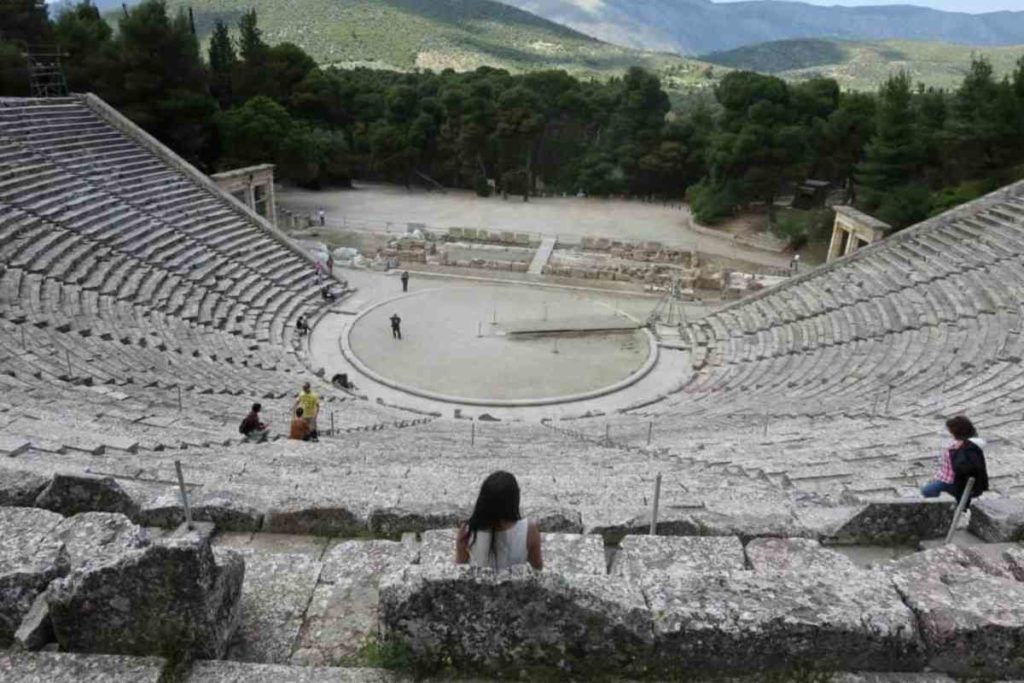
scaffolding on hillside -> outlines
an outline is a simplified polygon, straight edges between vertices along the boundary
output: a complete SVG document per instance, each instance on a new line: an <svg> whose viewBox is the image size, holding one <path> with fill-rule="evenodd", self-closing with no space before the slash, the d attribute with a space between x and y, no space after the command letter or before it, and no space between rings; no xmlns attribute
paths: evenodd
<svg viewBox="0 0 1024 683"><path fill-rule="evenodd" d="M45 98L64 97L68 95L67 81L64 73L62 60L66 59L68 55L55 46L24 46L23 53L28 66L31 96L35 98Z"/></svg>

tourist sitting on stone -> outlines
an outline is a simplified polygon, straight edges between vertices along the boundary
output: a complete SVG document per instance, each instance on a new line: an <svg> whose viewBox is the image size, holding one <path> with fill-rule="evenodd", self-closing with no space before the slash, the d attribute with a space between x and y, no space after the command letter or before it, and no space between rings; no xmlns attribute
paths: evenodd
<svg viewBox="0 0 1024 683"><path fill-rule="evenodd" d="M471 518L458 531L456 545L456 563L500 570L529 563L534 569L541 570L543 566L540 532L536 522L523 518L520 513L520 491L516 478L508 472L498 471L487 477L482 485Z"/></svg>
<svg viewBox="0 0 1024 683"><path fill-rule="evenodd" d="M300 336L304 336L308 334L310 329L306 318L304 315L300 315L296 322L296 329Z"/></svg>
<svg viewBox="0 0 1024 683"><path fill-rule="evenodd" d="M303 408L296 408L295 412L295 416L291 422L289 434L289 439L296 440L306 441L310 440L310 430L309 423L303 418Z"/></svg>
<svg viewBox="0 0 1024 683"><path fill-rule="evenodd" d="M968 480L973 477L975 481L971 495L972 499L988 489L988 475L983 450L986 441L978 437L975 427L966 416L958 416L948 419L945 426L954 440L940 454L939 467L933 480L920 489L925 498L934 498L945 492L959 500L963 496Z"/></svg>
<svg viewBox="0 0 1024 683"><path fill-rule="evenodd" d="M240 425L239 430L249 441L260 442L266 441L269 434L269 423L264 423L260 421L259 414L261 410L261 404L254 403L249 414L243 420Z"/></svg>
<svg viewBox="0 0 1024 683"><path fill-rule="evenodd" d="M337 296L330 284L328 284L323 286L321 293L324 300L330 301L334 301L337 297Z"/></svg>

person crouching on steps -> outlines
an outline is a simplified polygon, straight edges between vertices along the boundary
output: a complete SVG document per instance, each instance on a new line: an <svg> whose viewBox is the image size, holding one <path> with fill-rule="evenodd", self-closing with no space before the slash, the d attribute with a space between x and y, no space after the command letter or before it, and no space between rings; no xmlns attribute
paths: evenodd
<svg viewBox="0 0 1024 683"><path fill-rule="evenodd" d="M988 477L983 448L986 442L979 437L976 428L966 416L957 416L947 420L946 427L953 439L940 455L939 467L933 480L921 488L921 493L926 498L937 498L944 492L952 496L959 502L965 491L968 480L974 477L975 481L971 494L971 498L978 496L988 489Z"/></svg>

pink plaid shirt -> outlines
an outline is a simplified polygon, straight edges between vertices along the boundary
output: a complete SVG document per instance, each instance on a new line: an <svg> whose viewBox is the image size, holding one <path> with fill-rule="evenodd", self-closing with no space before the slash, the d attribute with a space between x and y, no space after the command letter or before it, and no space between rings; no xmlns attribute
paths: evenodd
<svg viewBox="0 0 1024 683"><path fill-rule="evenodd" d="M939 467L935 477L935 480L946 483L955 483L955 477L951 461L951 454L961 446L961 441L953 441L948 448L944 450L940 456Z"/></svg>

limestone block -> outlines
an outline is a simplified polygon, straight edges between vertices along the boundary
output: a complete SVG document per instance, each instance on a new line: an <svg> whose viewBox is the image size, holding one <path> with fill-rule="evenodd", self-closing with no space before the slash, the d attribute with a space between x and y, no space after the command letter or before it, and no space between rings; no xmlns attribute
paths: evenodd
<svg viewBox="0 0 1024 683"><path fill-rule="evenodd" d="M120 683L161 683L166 661L156 657L133 657L69 653L20 652L16 653L0 653L0 679L6 683L103 683L109 681Z"/></svg>
<svg viewBox="0 0 1024 683"><path fill-rule="evenodd" d="M924 649L914 616L884 576L863 572L834 575L817 572L734 572L727 575L700 574L650 575L644 579L644 592L653 615L659 667L669 672L684 664L686 671L751 673L807 666L839 670L905 671L922 669Z"/></svg>
<svg viewBox="0 0 1024 683"><path fill-rule="evenodd" d="M24 617L28 614L38 595L45 591L48 584L69 571L70 565L66 549L53 535L53 531L62 520L58 514L42 510L29 508L0 508L0 647L7 647L11 642Z"/></svg>
<svg viewBox="0 0 1024 683"><path fill-rule="evenodd" d="M584 680L590 675L606 676L610 670L627 674L644 665L654 651L650 615L638 586L611 576L561 575L518 568L503 572L450 565L412 566L383 578L380 589L381 629L384 637L406 644L417 659L429 662L448 661L454 668L478 675L508 672L510 661L518 668L540 667L560 670L563 677Z"/></svg>
<svg viewBox="0 0 1024 683"><path fill-rule="evenodd" d="M236 636L231 644L228 657L235 660L265 663L288 663L298 638L304 612L308 605L322 568L322 563L305 555L282 553L242 552L245 562L245 578L240 601L240 619ZM216 555L220 557L232 551L218 549Z"/></svg>
<svg viewBox="0 0 1024 683"><path fill-rule="evenodd" d="M630 535L623 540L613 563L612 574L636 580L655 571L673 575L698 572L705 573L740 571L745 569L744 547L738 537L681 537L638 535Z"/></svg>
<svg viewBox="0 0 1024 683"><path fill-rule="evenodd" d="M182 529L143 548L129 550L113 560L102 563L84 563L65 577L51 583L46 593L56 638L62 649L80 652L145 655L174 652L208 658L222 657L237 623L239 598L244 574L244 563L236 553L225 553L218 564L211 549L207 530L188 531Z"/></svg>
<svg viewBox="0 0 1024 683"><path fill-rule="evenodd" d="M896 499L891 501L871 502L838 528L829 540L838 543L885 545L913 544L919 541L944 536L952 521L955 505L951 500Z"/></svg>
<svg viewBox="0 0 1024 683"><path fill-rule="evenodd" d="M365 531L367 527L366 519L350 508L334 503L326 502L322 503L293 498L279 503L267 511L264 520L263 531L270 533L328 536L353 536Z"/></svg>
<svg viewBox="0 0 1024 683"><path fill-rule="evenodd" d="M603 539L599 535L555 534L542 534L542 553L544 564L544 571L559 574L579 574L602 575L606 573L606 564ZM422 535L419 565L445 565L454 564L455 552L456 529L430 531Z"/></svg>
<svg viewBox="0 0 1024 683"><path fill-rule="evenodd" d="M151 542L148 532L120 513L88 512L64 519L56 526L53 532L57 539L64 544L69 557L71 570L90 565L97 565L116 560L128 552L148 546Z"/></svg>
<svg viewBox="0 0 1024 683"><path fill-rule="evenodd" d="M539 528L542 533L558 533L580 534L584 531L580 511L568 508L546 507L530 511L526 516L537 522Z"/></svg>
<svg viewBox="0 0 1024 683"><path fill-rule="evenodd" d="M408 566L416 556L415 546L391 541L350 541L335 546L325 555L323 570L305 614L305 618L291 660L292 664L313 665L325 665L355 656L366 641L375 636L378 628L379 582L384 574Z"/></svg>
<svg viewBox="0 0 1024 683"><path fill-rule="evenodd" d="M455 528L469 518L472 511L467 508L448 504L439 503L431 505L415 505L373 509L370 513L368 522L370 531L375 536L395 539L400 538L403 533L420 533L433 529L448 529Z"/></svg>
<svg viewBox="0 0 1024 683"><path fill-rule="evenodd" d="M1024 499L990 496L983 496L972 502L971 507L969 527L970 532L982 539L989 542L1014 542L1024 540Z"/></svg>
<svg viewBox="0 0 1024 683"><path fill-rule="evenodd" d="M410 680L402 675L379 669L358 668L306 667L220 661L202 661L193 664L190 677L184 683L397 683Z"/></svg>
<svg viewBox="0 0 1024 683"><path fill-rule="evenodd" d="M37 595L29 611L23 618L14 636L14 649L34 651L42 648L54 640L52 624L45 592Z"/></svg>
<svg viewBox="0 0 1024 683"><path fill-rule="evenodd" d="M50 482L50 478L33 472L2 469L0 473L0 507L33 507L37 498Z"/></svg>
<svg viewBox="0 0 1024 683"><path fill-rule="evenodd" d="M886 567L894 584L919 620L923 637L927 645L930 668L959 676L1024 676L1024 659L1021 649L1024 638L1024 583L992 573L957 546L944 546L907 557Z"/></svg>
<svg viewBox="0 0 1024 683"><path fill-rule="evenodd" d="M201 491L198 496L191 500L193 521L213 522L219 531L258 531L263 525L263 503L239 491ZM175 528L186 522L180 494L178 488L168 488L141 504L138 519L139 523L146 526L166 528Z"/></svg>
<svg viewBox="0 0 1024 683"><path fill-rule="evenodd" d="M36 506L68 516L90 511L120 513L133 519L139 513L139 506L114 478L83 475L55 474L46 488L40 493L35 502Z"/></svg>
<svg viewBox="0 0 1024 683"><path fill-rule="evenodd" d="M845 555L823 547L817 540L800 538L761 538L750 540L745 549L747 558L754 572L801 571L818 571L836 573L858 571L857 566Z"/></svg>
<svg viewBox="0 0 1024 683"><path fill-rule="evenodd" d="M1009 571L1017 581L1024 582L1024 547L1019 547L1004 551L1003 555L1003 559Z"/></svg>

